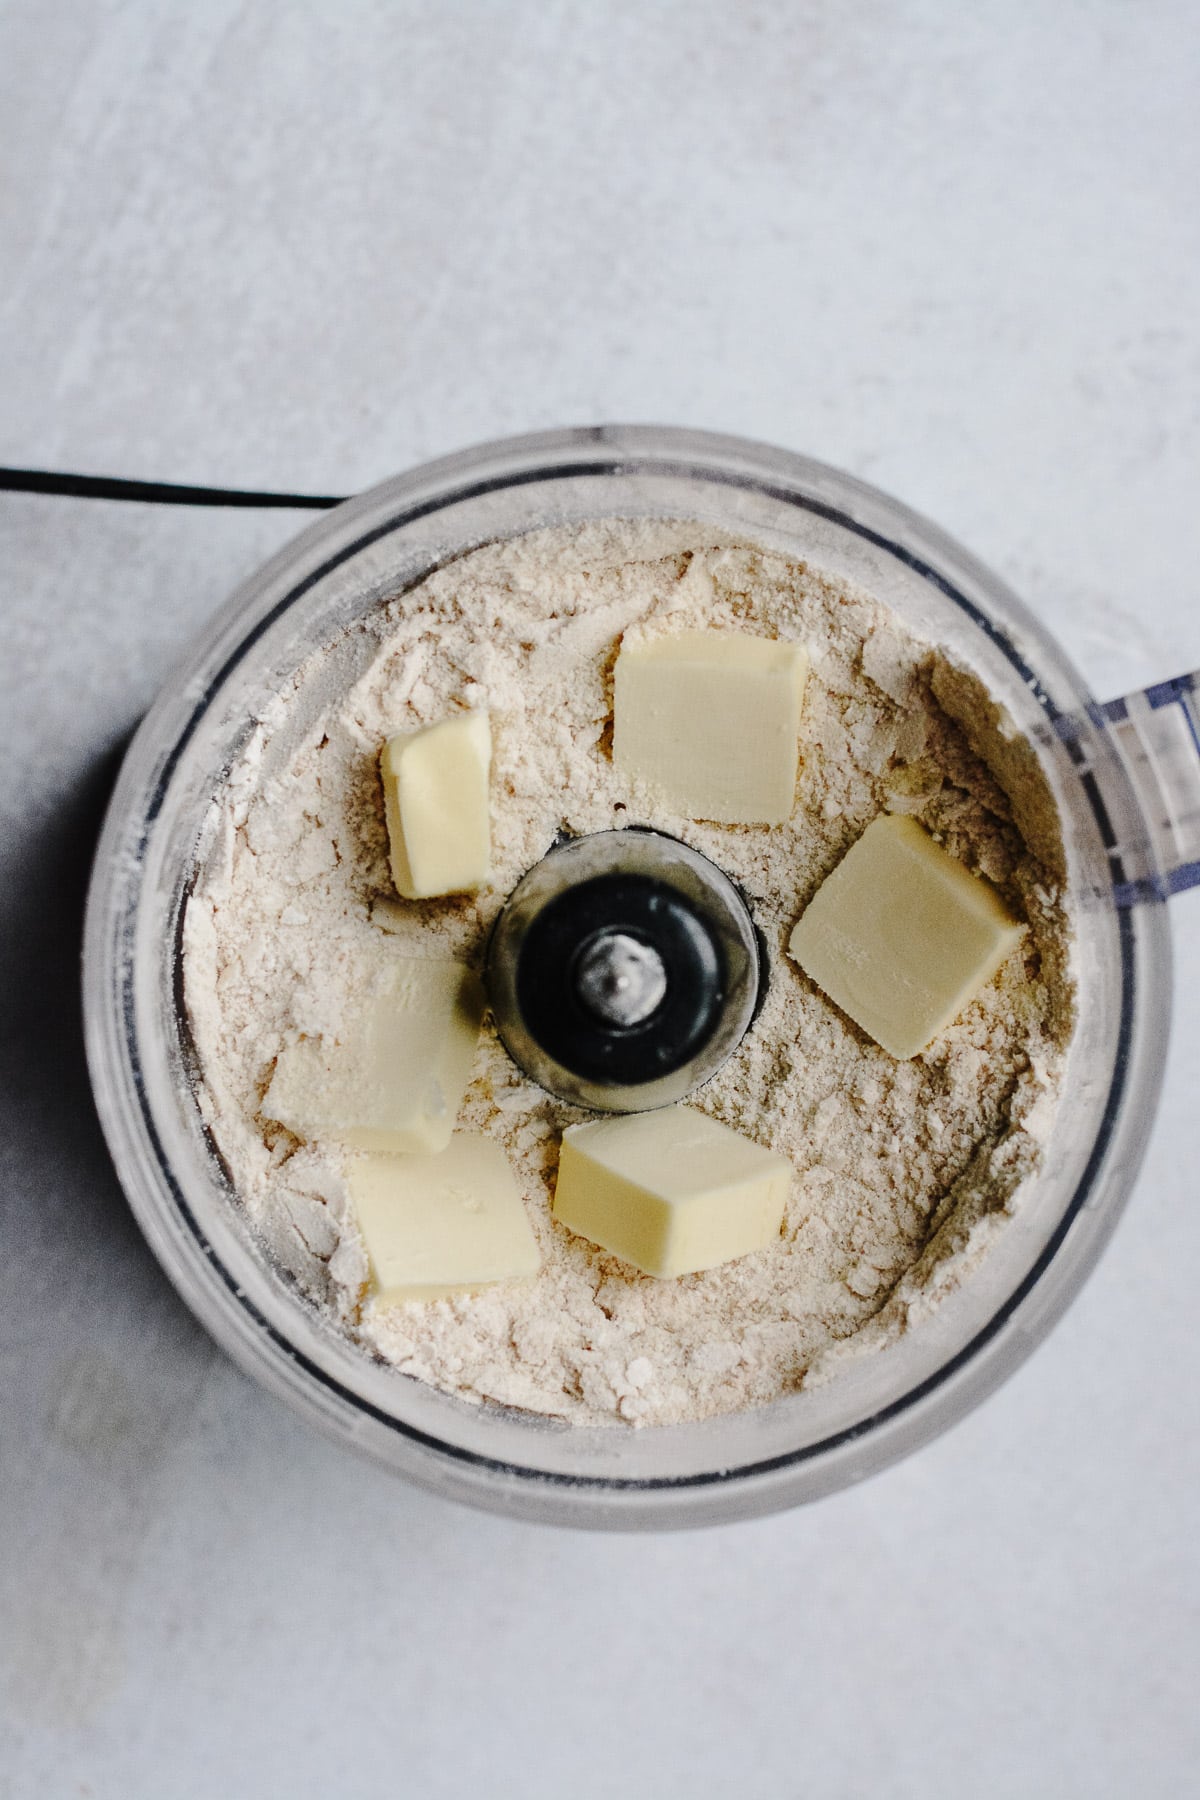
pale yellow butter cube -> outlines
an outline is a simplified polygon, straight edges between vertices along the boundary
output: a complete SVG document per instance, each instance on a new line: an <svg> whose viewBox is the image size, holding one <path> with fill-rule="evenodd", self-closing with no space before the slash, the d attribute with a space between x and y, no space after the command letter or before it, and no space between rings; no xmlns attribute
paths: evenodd
<svg viewBox="0 0 1200 1800"><path fill-rule="evenodd" d="M362 1149L391 1152L434 1152L447 1145L468 1083L485 1003L481 982L466 966L447 960L396 959L382 982L342 1021L336 1039L302 1040L281 1050L262 1108L265 1117L280 1122L305 1140L328 1138Z"/></svg>
<svg viewBox="0 0 1200 1800"><path fill-rule="evenodd" d="M621 772L641 778L658 790L672 807L694 818L725 823L782 823L794 809L801 705L809 663L803 645L734 632L690 631L667 637L622 644L614 675L614 760Z"/></svg>
<svg viewBox="0 0 1200 1800"><path fill-rule="evenodd" d="M920 1053L958 1015L1002 965L1026 928L1011 916L994 887L966 869L935 842L913 818L886 815L873 821L817 892L791 934L789 953L835 1003L890 1054L906 1060Z"/></svg>
<svg viewBox="0 0 1200 1800"><path fill-rule="evenodd" d="M537 1244L507 1157L500 1145L482 1136L455 1133L446 1148L431 1156L370 1156L352 1161L346 1179L370 1265L372 1290L380 1304L437 1299L502 1281L535 1276L541 1264Z"/></svg>
<svg viewBox="0 0 1200 1800"><path fill-rule="evenodd" d="M490 832L488 790L492 746L489 719L485 711L472 711L422 729L390 737L380 756L393 880L402 897L416 899L472 890L487 882L490 868Z"/></svg>
<svg viewBox="0 0 1200 1800"><path fill-rule="evenodd" d="M701 1271L765 1247L779 1236L793 1172L789 1162L694 1109L678 1106L573 1126L564 1132L553 1213L563 1224L651 1276L670 1277Z"/></svg>

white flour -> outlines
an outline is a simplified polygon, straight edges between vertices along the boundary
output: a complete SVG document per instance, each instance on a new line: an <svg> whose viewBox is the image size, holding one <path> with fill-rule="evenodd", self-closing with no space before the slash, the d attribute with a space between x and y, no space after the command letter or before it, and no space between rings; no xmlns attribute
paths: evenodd
<svg viewBox="0 0 1200 1800"><path fill-rule="evenodd" d="M998 730L998 713L975 682L913 639L869 596L812 570L737 544L717 545L702 526L610 523L487 546L439 572L370 621L379 648L365 678L320 709L298 703L322 681L318 657L272 709L214 802L212 842L185 921L185 992L204 1076L200 1102L239 1196L268 1248L310 1298L400 1369L451 1391L586 1422L673 1422L764 1402L830 1373L847 1350L890 1341L917 1311L967 1275L1004 1219L1049 1130L1073 1011L1057 820L1032 750ZM345 1152L330 1144L304 1145L258 1112L279 1048L300 1033L330 1033L383 959L399 954L453 954L480 968L488 930L509 890L563 828L578 834L633 823L661 826L707 854L744 888L770 951L767 1004L738 1052L690 1102L789 1157L797 1170L784 1233L776 1246L708 1273L665 1283L642 1277L549 1219L560 1130L582 1115L526 1082L486 1024L460 1124L496 1137L510 1155L543 1253L541 1276L455 1300L378 1310L365 1299L365 1261L344 1193ZM917 815L964 863L994 880L1030 926L1022 951L924 1056L899 1064L848 1023L785 956L786 937L808 898L873 816L886 807ZM703 826L671 813L615 773L611 759L611 670L623 630L731 627L802 639L811 650L797 807L787 826ZM472 897L401 903L390 884L377 759L384 738L464 707L487 706L493 727L493 885Z"/></svg>

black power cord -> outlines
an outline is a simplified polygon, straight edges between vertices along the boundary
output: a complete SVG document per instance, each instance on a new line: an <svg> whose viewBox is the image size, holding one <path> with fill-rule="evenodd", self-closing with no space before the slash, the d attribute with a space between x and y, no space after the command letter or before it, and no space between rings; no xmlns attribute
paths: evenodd
<svg viewBox="0 0 1200 1800"><path fill-rule="evenodd" d="M0 468L0 490L156 504L222 507L315 510L329 509L341 504L347 496L311 495L221 488L12 468Z"/></svg>

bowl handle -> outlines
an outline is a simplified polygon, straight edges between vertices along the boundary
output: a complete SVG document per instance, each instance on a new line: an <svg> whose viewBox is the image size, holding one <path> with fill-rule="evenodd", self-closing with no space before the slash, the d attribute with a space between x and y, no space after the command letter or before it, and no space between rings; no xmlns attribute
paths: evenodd
<svg viewBox="0 0 1200 1800"><path fill-rule="evenodd" d="M1198 670L1108 702L1099 709L1124 758L1149 826L1161 874L1159 898L1200 884L1200 674Z"/></svg>

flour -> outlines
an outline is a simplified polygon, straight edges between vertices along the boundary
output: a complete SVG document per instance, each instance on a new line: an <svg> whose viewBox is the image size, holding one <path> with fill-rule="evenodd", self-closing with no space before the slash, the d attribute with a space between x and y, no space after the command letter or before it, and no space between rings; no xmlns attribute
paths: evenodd
<svg viewBox="0 0 1200 1800"><path fill-rule="evenodd" d="M466 1398L492 1400L581 1423L678 1421L763 1403L835 1372L843 1355L889 1342L968 1274L1016 1204L1048 1133L1074 1014L1058 818L1035 756L973 679L916 639L868 595L817 571L690 525L611 522L489 545L444 568L355 629L369 635L370 665L346 692L329 693L325 658L314 658L269 708L214 801L206 854L185 918L185 990L202 1071L199 1102L237 1193L267 1250L312 1302L399 1369ZM641 1276L549 1218L561 1130L585 1115L529 1084L486 1023L459 1125L499 1140L513 1164L543 1256L540 1276L457 1299L379 1309L366 1295L366 1262L345 1191L346 1152L331 1144L304 1145L260 1113L276 1055L299 1034L328 1035L394 955L453 955L481 968L488 932L509 891L562 830L580 834L630 824L655 825L697 847L742 886L767 945L771 981L764 1008L742 1045L690 1103L790 1158L796 1172L783 1234L770 1248L707 1273L664 1282ZM786 938L808 899L873 817L886 808L917 816L958 859L995 882L1030 929L999 975L921 1058L897 1063L842 1016L785 955ZM810 650L796 810L785 827L706 826L679 816L615 771L611 759L612 668L622 632L664 633L700 625L801 639ZM467 707L487 707L494 737L491 886L473 896L403 903L391 887L377 759L383 739Z"/></svg>

